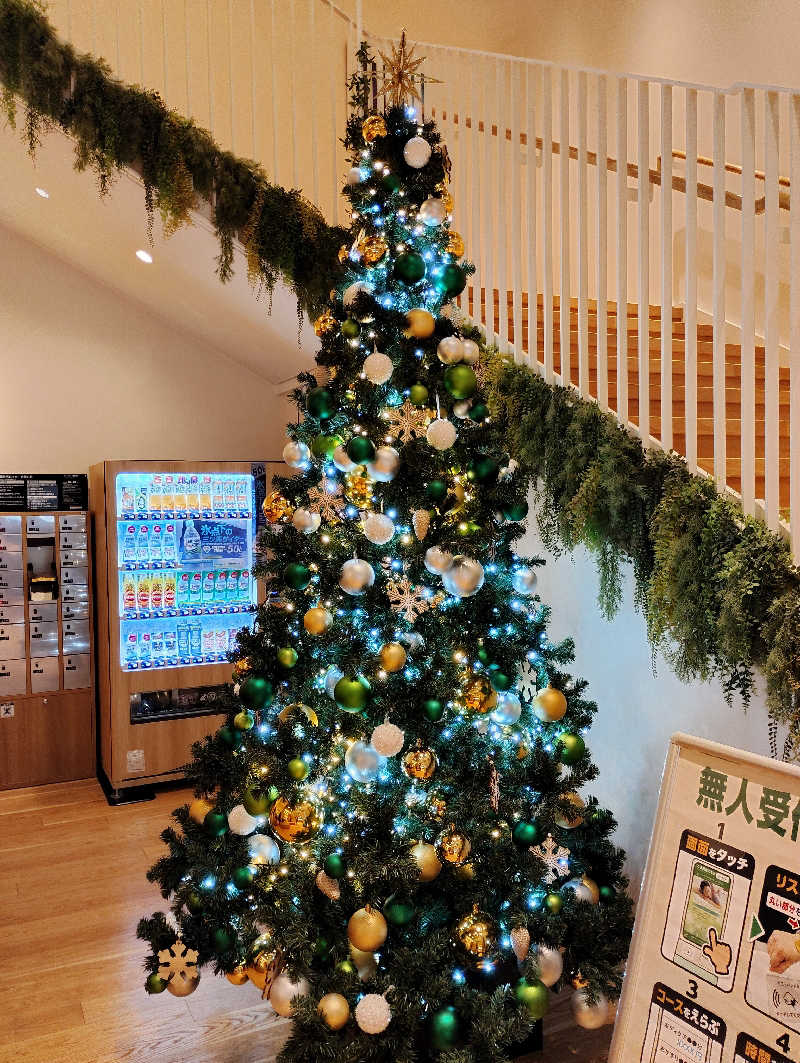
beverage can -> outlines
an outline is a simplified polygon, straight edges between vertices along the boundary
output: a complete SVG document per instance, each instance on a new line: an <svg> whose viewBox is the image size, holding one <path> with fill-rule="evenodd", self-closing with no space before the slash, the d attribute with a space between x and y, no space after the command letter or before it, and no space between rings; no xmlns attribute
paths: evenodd
<svg viewBox="0 0 800 1063"><path fill-rule="evenodd" d="M213 515L212 498L212 479L210 475L206 474L199 478L199 508L203 516L209 517Z"/></svg>
<svg viewBox="0 0 800 1063"><path fill-rule="evenodd" d="M190 649L189 626L188 622L179 622L177 625L177 651L179 658L183 661L189 660L190 656Z"/></svg>
<svg viewBox="0 0 800 1063"><path fill-rule="evenodd" d="M164 580L161 572L156 571L152 574L151 585L151 610L157 612L163 610L164 600Z"/></svg>
<svg viewBox="0 0 800 1063"><path fill-rule="evenodd" d="M125 668L129 670L134 670L138 669L139 663L139 658L138 637L136 632L132 631L127 634L125 642Z"/></svg>
<svg viewBox="0 0 800 1063"><path fill-rule="evenodd" d="M224 489L224 481L219 475L212 478L212 507L214 515L218 517L226 515L226 507Z"/></svg>
<svg viewBox="0 0 800 1063"><path fill-rule="evenodd" d="M163 555L163 526L159 523L153 523L150 528L148 546L150 563L161 563Z"/></svg>
<svg viewBox="0 0 800 1063"><path fill-rule="evenodd" d="M136 591L137 611L141 614L148 614L151 608L151 592L152 580L150 572L142 572L138 574Z"/></svg>
<svg viewBox="0 0 800 1063"><path fill-rule="evenodd" d="M122 555L124 563L135 562L137 558L136 552L137 530L135 524L128 524L125 528L123 539Z"/></svg>
<svg viewBox="0 0 800 1063"><path fill-rule="evenodd" d="M148 509L151 517L160 518L162 514L162 503L163 481L161 474L154 474L150 480L148 502Z"/></svg>
<svg viewBox="0 0 800 1063"><path fill-rule="evenodd" d="M139 525L136 537L136 561L148 563L149 559L149 529L147 524Z"/></svg>
<svg viewBox="0 0 800 1063"><path fill-rule="evenodd" d="M140 667L145 668L150 668L152 661L152 653L151 632L145 631L140 634L139 641L139 659Z"/></svg>
<svg viewBox="0 0 800 1063"><path fill-rule="evenodd" d="M215 584L215 574L213 570L207 570L203 573L202 580L202 604L210 604L214 602Z"/></svg>
<svg viewBox="0 0 800 1063"><path fill-rule="evenodd" d="M173 515L175 507L174 488L174 474L164 474L162 498L162 511L165 516Z"/></svg>
<svg viewBox="0 0 800 1063"><path fill-rule="evenodd" d="M175 482L174 505L174 512L176 517L182 517L186 515L187 509L187 477L183 474L177 474Z"/></svg>
<svg viewBox="0 0 800 1063"><path fill-rule="evenodd" d="M236 499L236 505L240 515L245 517L250 515L250 498L249 481L245 478L236 479L235 485Z"/></svg>
<svg viewBox="0 0 800 1063"><path fill-rule="evenodd" d="M164 574L164 581L163 600L164 608L168 611L174 611L176 604L176 593L177 587L176 572L169 571Z"/></svg>
<svg viewBox="0 0 800 1063"><path fill-rule="evenodd" d="M202 659L202 626L200 621L194 621L189 624L189 635L190 655L193 660L197 661Z"/></svg>
<svg viewBox="0 0 800 1063"><path fill-rule="evenodd" d="M191 515L200 516L199 476L195 473L188 477L187 490L187 512Z"/></svg>
<svg viewBox="0 0 800 1063"><path fill-rule="evenodd" d="M137 607L137 594L136 579L134 573L130 572L125 572L122 578L122 610L124 615L135 614Z"/></svg>

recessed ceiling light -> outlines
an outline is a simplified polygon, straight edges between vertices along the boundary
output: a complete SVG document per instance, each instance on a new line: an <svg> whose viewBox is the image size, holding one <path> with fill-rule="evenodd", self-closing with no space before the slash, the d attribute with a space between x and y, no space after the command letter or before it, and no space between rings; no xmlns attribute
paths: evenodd
<svg viewBox="0 0 800 1063"><path fill-rule="evenodd" d="M147 264L151 264L153 262L153 258L151 254L145 250L140 249L136 251L136 257L142 262Z"/></svg>
<svg viewBox="0 0 800 1063"><path fill-rule="evenodd" d="M38 186L34 189L37 195L44 199L49 199L49 193L43 188Z"/></svg>

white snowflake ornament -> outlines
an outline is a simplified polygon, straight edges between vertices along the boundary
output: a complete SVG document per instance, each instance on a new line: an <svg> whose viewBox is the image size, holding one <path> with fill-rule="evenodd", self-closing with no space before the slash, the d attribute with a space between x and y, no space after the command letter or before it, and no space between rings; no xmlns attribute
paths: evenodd
<svg viewBox="0 0 800 1063"><path fill-rule="evenodd" d="M530 661L524 660L519 667L517 687L518 694L522 701L529 703L532 701L539 689L539 680L538 671Z"/></svg>
<svg viewBox="0 0 800 1063"><path fill-rule="evenodd" d="M570 850L556 843L551 834L548 834L544 842L537 846L531 846L529 850L545 864L547 870L543 877L543 882L550 884L560 877L564 876L569 873L569 862Z"/></svg>

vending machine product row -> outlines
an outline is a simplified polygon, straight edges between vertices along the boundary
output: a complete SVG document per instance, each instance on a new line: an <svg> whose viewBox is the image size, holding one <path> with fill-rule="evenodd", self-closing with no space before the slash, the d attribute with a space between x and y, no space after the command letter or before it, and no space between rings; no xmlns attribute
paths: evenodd
<svg viewBox="0 0 800 1063"><path fill-rule="evenodd" d="M251 463L223 462L105 462L90 469L90 503L96 526L98 610L98 685L102 768L116 796L129 787L180 777L193 743L219 725L213 717L216 693L231 677L230 653L234 650L237 631L252 626L257 598L252 571L256 528L255 480Z"/></svg>

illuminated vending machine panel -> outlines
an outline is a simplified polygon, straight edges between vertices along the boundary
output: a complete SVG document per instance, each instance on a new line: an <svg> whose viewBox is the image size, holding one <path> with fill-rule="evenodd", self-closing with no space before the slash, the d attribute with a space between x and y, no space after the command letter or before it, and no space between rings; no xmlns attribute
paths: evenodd
<svg viewBox="0 0 800 1063"><path fill-rule="evenodd" d="M226 473L119 472L115 481L118 555L118 585L120 628L120 668L127 673L225 662L235 646L236 634L244 627L252 628L256 598L255 582L251 574L255 539L254 476Z"/></svg>

